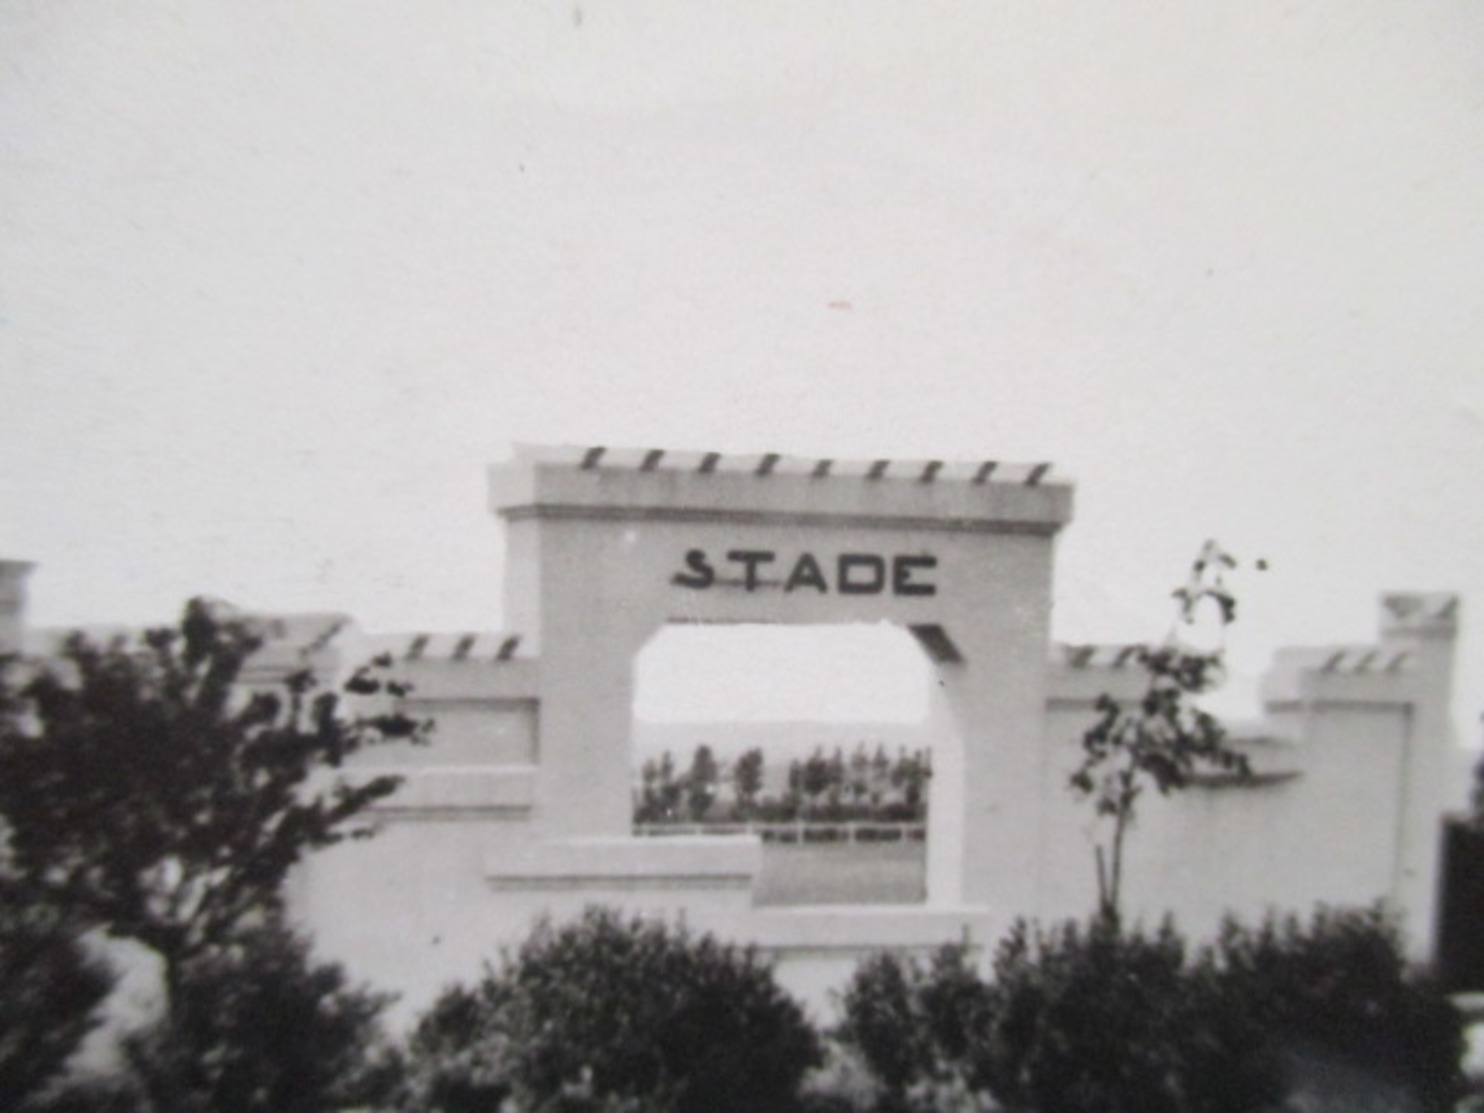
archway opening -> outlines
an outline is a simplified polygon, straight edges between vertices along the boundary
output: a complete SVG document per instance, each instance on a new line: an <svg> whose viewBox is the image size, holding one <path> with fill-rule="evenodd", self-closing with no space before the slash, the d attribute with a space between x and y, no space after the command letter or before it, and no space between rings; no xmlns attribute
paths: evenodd
<svg viewBox="0 0 1484 1113"><path fill-rule="evenodd" d="M925 900L928 804L934 742L941 737L941 716L935 715L935 670L922 635L884 623L806 626L671 624L646 643L636 660L632 766L635 834L653 837L678 834L757 834L765 847L754 899L763 905L916 903Z"/></svg>

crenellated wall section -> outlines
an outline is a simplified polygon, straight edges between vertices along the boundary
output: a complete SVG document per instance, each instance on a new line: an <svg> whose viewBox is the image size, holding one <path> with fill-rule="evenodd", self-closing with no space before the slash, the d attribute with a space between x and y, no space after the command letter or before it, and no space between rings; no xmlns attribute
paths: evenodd
<svg viewBox="0 0 1484 1113"><path fill-rule="evenodd" d="M949 941L991 945L1015 917L1086 916L1096 897L1088 814L1066 785L1099 695L1135 700L1144 689L1134 647L1053 646L1049 638L1054 538L1071 517L1073 488L1044 464L843 461L696 453L528 448L491 472L491 507L504 523L507 551L505 612L512 633L364 635L342 615L263 616L268 638L250 682L309 666L327 678L382 653L414 687L405 710L437 722L434 745L389 747L361 755L358 775L392 770L406 783L380 810L381 835L318 855L295 877L291 903L326 953L346 962L357 976L401 993L406 1018L451 980L472 977L544 914L562 918L596 902L669 917L761 947L778 961L781 979L821 1011L860 955L886 946L923 952ZM776 908L754 902L762 848L753 836L635 837L630 830L634 659L668 623L889 623L912 632L930 662L936 696L926 901L920 905ZM1281 651L1263 686L1263 721L1233 728L1256 773L1249 781L1209 776L1180 795L1141 801L1126 874L1128 909L1149 921L1171 912L1193 933L1208 931L1223 913L1388 899L1403 911L1416 952L1430 948L1450 737L1448 713L1458 601L1450 595L1387 594L1376 644ZM15 598L26 566L5 564Z"/></svg>
<svg viewBox="0 0 1484 1113"><path fill-rule="evenodd" d="M523 934L536 914L567 915L594 901L667 915L761 946L777 959L782 978L821 1009L861 954L886 946L924 951L949 940L991 944L1016 916L1085 916L1095 899L1088 810L1071 796L1066 783L1099 694L1135 700L1144 688L1134 648L1051 645L1049 615L1054 536L1071 515L1071 488L1045 465L856 461L530 448L491 472L491 502L510 543L505 610L518 634L407 636L366 646L393 655L417 690L409 709L438 721L438 743L396 759L409 783L387 808L384 834L315 864L302 904L326 944L370 975L389 972L414 1001ZM773 908L753 904L761 847L750 836L637 838L630 835L633 665L641 646L667 623L822 623L888 621L914 633L933 667L938 698L926 903L916 906ZM1210 930L1224 912L1387 898L1403 910L1419 953L1430 944L1456 600L1444 596L1387 595L1376 645L1283 651L1264 684L1265 719L1234 729L1256 772L1249 781L1210 776L1176 798L1143 800L1129 855L1127 898L1133 914L1152 920L1171 911L1194 932Z"/></svg>
<svg viewBox="0 0 1484 1113"><path fill-rule="evenodd" d="M1169 911L1194 932L1210 931L1228 910L1255 914L1266 908L1305 909L1317 902L1354 904L1384 899L1403 915L1414 955L1424 958L1434 942L1440 819L1451 799L1446 779L1454 747L1449 718L1458 599L1447 594L1395 593L1381 596L1376 643L1281 649L1262 682L1262 720L1230 725L1231 736L1252 764L1253 777L1207 776L1176 797L1141 799L1126 881L1130 907L1150 921ZM1090 721L1099 693L1133 701L1144 690L1132 647L1060 647L1052 662L1047 745L1063 783L1078 760L1077 740ZM1056 834L1086 817L1065 793L1048 811L1047 845L1053 847L1045 912L1069 915L1087 906L1094 874L1089 843L1056 838Z"/></svg>

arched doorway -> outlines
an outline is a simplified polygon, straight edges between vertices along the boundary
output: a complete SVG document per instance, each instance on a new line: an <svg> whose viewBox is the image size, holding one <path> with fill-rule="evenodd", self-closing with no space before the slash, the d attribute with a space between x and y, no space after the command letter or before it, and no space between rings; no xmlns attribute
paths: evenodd
<svg viewBox="0 0 1484 1113"><path fill-rule="evenodd" d="M750 834L763 840L763 864L753 894L758 905L922 903L926 896L926 854L933 752L949 746L944 718L933 714L934 668L916 640L901 628L885 622L822 625L668 624L656 633L636 656L632 768L635 834L653 837L680 834Z"/></svg>
<svg viewBox="0 0 1484 1113"><path fill-rule="evenodd" d="M492 472L491 500L507 527L506 619L531 640L540 723L528 838L543 847L603 847L620 856L656 857L633 843L631 783L635 661L656 633L676 624L812 626L886 623L913 636L934 666L934 713L952 725L960 753L937 755L930 806L929 907L1033 910L1038 900L1052 545L1071 510L1071 486L1048 476L1048 466L821 460L596 449L532 449ZM679 888L694 882L678 875L665 883Z"/></svg>

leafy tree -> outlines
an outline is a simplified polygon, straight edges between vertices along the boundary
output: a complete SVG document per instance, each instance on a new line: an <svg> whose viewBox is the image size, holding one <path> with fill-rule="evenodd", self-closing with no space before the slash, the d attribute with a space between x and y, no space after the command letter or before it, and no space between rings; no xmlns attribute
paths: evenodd
<svg viewBox="0 0 1484 1113"><path fill-rule="evenodd" d="M642 1109L649 1113L785 1113L795 1107L802 1077L819 1059L818 1040L797 1005L778 988L770 969L751 951L640 918L626 918L610 910L589 909L580 920L560 927L545 923L475 989L448 992L421 1023L413 1043L458 1066L421 1092L432 1096L416 1107L428 1113L470 1113L509 1091L519 1109Z"/></svg>
<svg viewBox="0 0 1484 1113"><path fill-rule="evenodd" d="M682 776L677 774L674 756L666 749L658 761L651 759L645 762L641 771L641 798L636 818L641 822L656 823L673 822L681 818L681 802L686 797L690 775Z"/></svg>
<svg viewBox="0 0 1484 1113"><path fill-rule="evenodd" d="M879 807L891 779L892 764L883 744L878 743L871 760L870 779L870 799L873 807Z"/></svg>
<svg viewBox="0 0 1484 1113"><path fill-rule="evenodd" d="M871 784L871 761L864 742L859 742L848 760L847 797L853 803L863 803L869 798Z"/></svg>
<svg viewBox="0 0 1484 1113"><path fill-rule="evenodd" d="M924 803L925 792L931 772L925 752L918 750L909 755L902 747L892 773L892 784L900 791L903 802L913 817L920 818Z"/></svg>
<svg viewBox="0 0 1484 1113"><path fill-rule="evenodd" d="M60 656L7 683L0 701L0 816L8 836L8 865L25 884L91 923L146 944L163 958L168 999L172 1005L185 966L280 909L282 881L306 852L370 833L363 814L399 785L391 776L357 781L327 777L358 751L389 740L423 740L427 728L392 709L347 718L336 693L316 690L315 677L302 671L275 687L250 689L243 681L243 667L261 643L251 624L203 600L189 602L177 627L151 630L138 641L99 645L80 635L70 637ZM345 687L356 696L396 699L407 689L385 675L388 659L358 670Z"/></svg>
<svg viewBox="0 0 1484 1113"><path fill-rule="evenodd" d="M804 802L805 763L794 758L789 765L786 782L787 786L782 805L783 815L789 819L796 819L802 814Z"/></svg>
<svg viewBox="0 0 1484 1113"><path fill-rule="evenodd" d="M829 805L833 809L838 809L844 792L847 786L847 768L842 748L836 747L828 760L827 787Z"/></svg>
<svg viewBox="0 0 1484 1113"><path fill-rule="evenodd" d="M702 744L694 752L691 765L686 775L684 784L688 814L696 822L702 821L716 798L720 770L710 746Z"/></svg>
<svg viewBox="0 0 1484 1113"><path fill-rule="evenodd" d="M678 817L680 804L684 788L682 781L677 775L674 758L667 749L662 753L656 783L658 798L659 818L663 820L673 820Z"/></svg>
<svg viewBox="0 0 1484 1113"><path fill-rule="evenodd" d="M764 755L762 749L753 747L749 749L739 756L734 763L732 776L738 806L743 815L750 814L755 807L763 786L764 774Z"/></svg>
<svg viewBox="0 0 1484 1113"><path fill-rule="evenodd" d="M660 816L658 783L659 775L659 764L651 757L645 761L641 768L641 784L634 818L636 823L646 823L653 822Z"/></svg>
<svg viewBox="0 0 1484 1113"><path fill-rule="evenodd" d="M1069 780L1073 791L1092 802L1097 816L1107 821L1107 832L1095 849L1099 914L1114 923L1119 918L1126 836L1133 822L1137 800L1152 785L1161 795L1185 788L1200 769L1213 769L1245 776L1250 773L1247 757L1231 747L1221 724L1195 701L1222 679L1224 660L1224 630L1236 617L1236 601L1225 585L1225 572L1236 567L1236 561L1212 542L1207 542L1194 562L1188 583L1174 593L1179 603L1176 620L1164 642L1156 647L1139 647L1134 658L1147 677L1143 697L1128 705L1105 693L1097 700L1097 720L1081 737L1082 761ZM1187 637L1207 607L1214 607L1222 635L1210 649L1194 645Z"/></svg>
<svg viewBox="0 0 1484 1113"><path fill-rule="evenodd" d="M8 880L0 881L0 1109L22 1110L56 1078L88 1032L96 1025L96 1009L111 989L114 978L101 962L86 953L61 911Z"/></svg>
<svg viewBox="0 0 1484 1113"><path fill-rule="evenodd" d="M160 1113L319 1113L364 1108L381 1102L394 1092L399 1067L379 1029L378 1017L389 998L352 987L339 965L313 963L306 942L274 923L244 931L231 941L191 957L180 971L174 1010L156 1026L131 1038L128 1049L139 1110Z"/></svg>
<svg viewBox="0 0 1484 1113"><path fill-rule="evenodd" d="M824 754L823 749L817 747L803 764L800 788L812 803L828 790L832 782L830 761Z"/></svg>

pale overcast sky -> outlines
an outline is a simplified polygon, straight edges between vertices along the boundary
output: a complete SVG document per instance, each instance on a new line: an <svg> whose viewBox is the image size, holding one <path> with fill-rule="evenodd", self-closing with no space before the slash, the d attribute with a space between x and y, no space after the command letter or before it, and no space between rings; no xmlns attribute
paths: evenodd
<svg viewBox="0 0 1484 1113"><path fill-rule="evenodd" d="M1162 632L1168 591L1207 535L1273 569L1244 583L1237 660L1254 670L1276 644L1370 639L1381 589L1457 589L1466 595L1458 728L1472 739L1484 683L1484 4L1357 0L1296 3L840 2L148 2L0 2L0 555L35 560L32 619L39 624L161 619L199 591L273 609L347 609L371 629L498 628L501 535L484 508L484 466L518 440L876 457L1050 460L1079 482L1077 519L1060 541L1055 635L1068 640L1130 640Z"/></svg>

